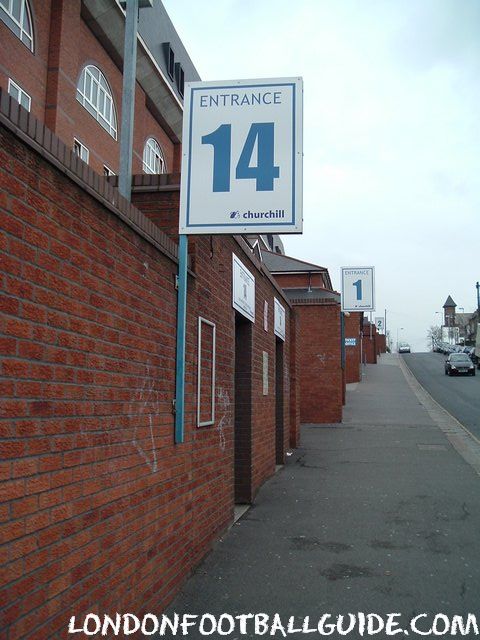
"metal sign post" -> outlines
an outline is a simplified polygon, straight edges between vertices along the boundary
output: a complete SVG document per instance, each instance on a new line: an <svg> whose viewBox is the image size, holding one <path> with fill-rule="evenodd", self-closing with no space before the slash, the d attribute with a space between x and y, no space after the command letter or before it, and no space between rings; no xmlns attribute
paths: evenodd
<svg viewBox="0 0 480 640"><path fill-rule="evenodd" d="M176 350L176 385L175 408L175 443L182 443L184 440L184 415L185 411L184 400L185 378L185 348L186 326L187 279L188 253L188 236L180 233L179 240L178 288L177 305L177 327Z"/></svg>

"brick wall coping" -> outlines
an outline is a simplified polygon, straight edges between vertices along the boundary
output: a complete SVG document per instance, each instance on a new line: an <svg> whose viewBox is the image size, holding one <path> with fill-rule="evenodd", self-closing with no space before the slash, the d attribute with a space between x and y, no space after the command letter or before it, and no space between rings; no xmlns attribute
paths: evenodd
<svg viewBox="0 0 480 640"><path fill-rule="evenodd" d="M11 131L20 139L67 176L118 217L126 224L170 259L178 264L178 246L138 209L125 199L109 181L95 172L84 162L39 120L19 105L17 101L10 97L4 88L0 87L0 125Z"/></svg>
<svg viewBox="0 0 480 640"><path fill-rule="evenodd" d="M329 306L340 305L339 301L332 298L321 298L299 297L290 299L291 305L312 305Z"/></svg>

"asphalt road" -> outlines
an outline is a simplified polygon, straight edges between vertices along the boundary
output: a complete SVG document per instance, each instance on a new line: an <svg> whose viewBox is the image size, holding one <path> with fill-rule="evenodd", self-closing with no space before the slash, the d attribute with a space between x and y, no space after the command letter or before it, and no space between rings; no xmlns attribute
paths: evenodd
<svg viewBox="0 0 480 640"><path fill-rule="evenodd" d="M413 353L403 355L404 361L420 383L438 403L459 421L475 436L480 440L480 373L478 370L476 376L445 376L444 371L445 355L437 353Z"/></svg>

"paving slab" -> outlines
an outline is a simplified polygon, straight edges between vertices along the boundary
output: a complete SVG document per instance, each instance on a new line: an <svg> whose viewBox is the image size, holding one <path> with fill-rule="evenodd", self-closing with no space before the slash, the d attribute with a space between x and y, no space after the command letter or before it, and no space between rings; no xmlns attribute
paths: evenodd
<svg viewBox="0 0 480 640"><path fill-rule="evenodd" d="M407 628L411 617L426 612L429 617L421 621L426 629L436 613L455 615L477 614L480 622L480 504L479 451L461 425L450 422L438 406L432 406L396 356L383 356L377 365L366 365L362 382L349 388L342 425L302 425L301 444L282 469L262 487L253 506L240 518L191 577L166 613L205 614L279 613L285 621L292 615L300 622L306 615L316 622L324 614L346 614L350 612L401 613L401 628ZM318 633L294 633L290 638L321 637ZM247 635L231 634L230 638L260 638L251 631ZM355 633L345 636L334 634L329 638L361 637ZM192 630L188 638L206 637ZM387 638L383 632L372 637ZM210 638L226 637L214 633ZM409 637L423 637L411 632ZM273 637L284 637L280 631Z"/></svg>

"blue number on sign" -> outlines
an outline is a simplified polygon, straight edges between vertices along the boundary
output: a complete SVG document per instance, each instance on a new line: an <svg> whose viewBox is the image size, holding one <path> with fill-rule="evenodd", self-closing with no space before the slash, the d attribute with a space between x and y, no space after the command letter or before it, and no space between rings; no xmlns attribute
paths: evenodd
<svg viewBox="0 0 480 640"><path fill-rule="evenodd" d="M202 137L202 144L209 144L213 145L214 149L213 176L213 192L226 192L230 191L230 168L231 146L231 125L224 124L210 134Z"/></svg>
<svg viewBox="0 0 480 640"><path fill-rule="evenodd" d="M236 179L256 179L256 191L273 191L274 179L279 177L279 167L274 165L274 123L254 123L250 128L248 135L236 168ZM254 151L255 143L257 144L257 167L251 167L250 162Z"/></svg>
<svg viewBox="0 0 480 640"><path fill-rule="evenodd" d="M353 286L357 287L356 288L356 297L357 301L361 300L362 298L362 283L361 279L360 279L353 283Z"/></svg>
<svg viewBox="0 0 480 640"><path fill-rule="evenodd" d="M279 177L279 167L274 165L274 123L253 123L250 128L236 168L236 179L256 179L256 191L273 191L274 185L274 179ZM230 192L231 136L231 125L223 124L213 132L202 137L202 144L211 144L214 150L213 173L213 192ZM255 144L257 145L257 166L250 166Z"/></svg>

